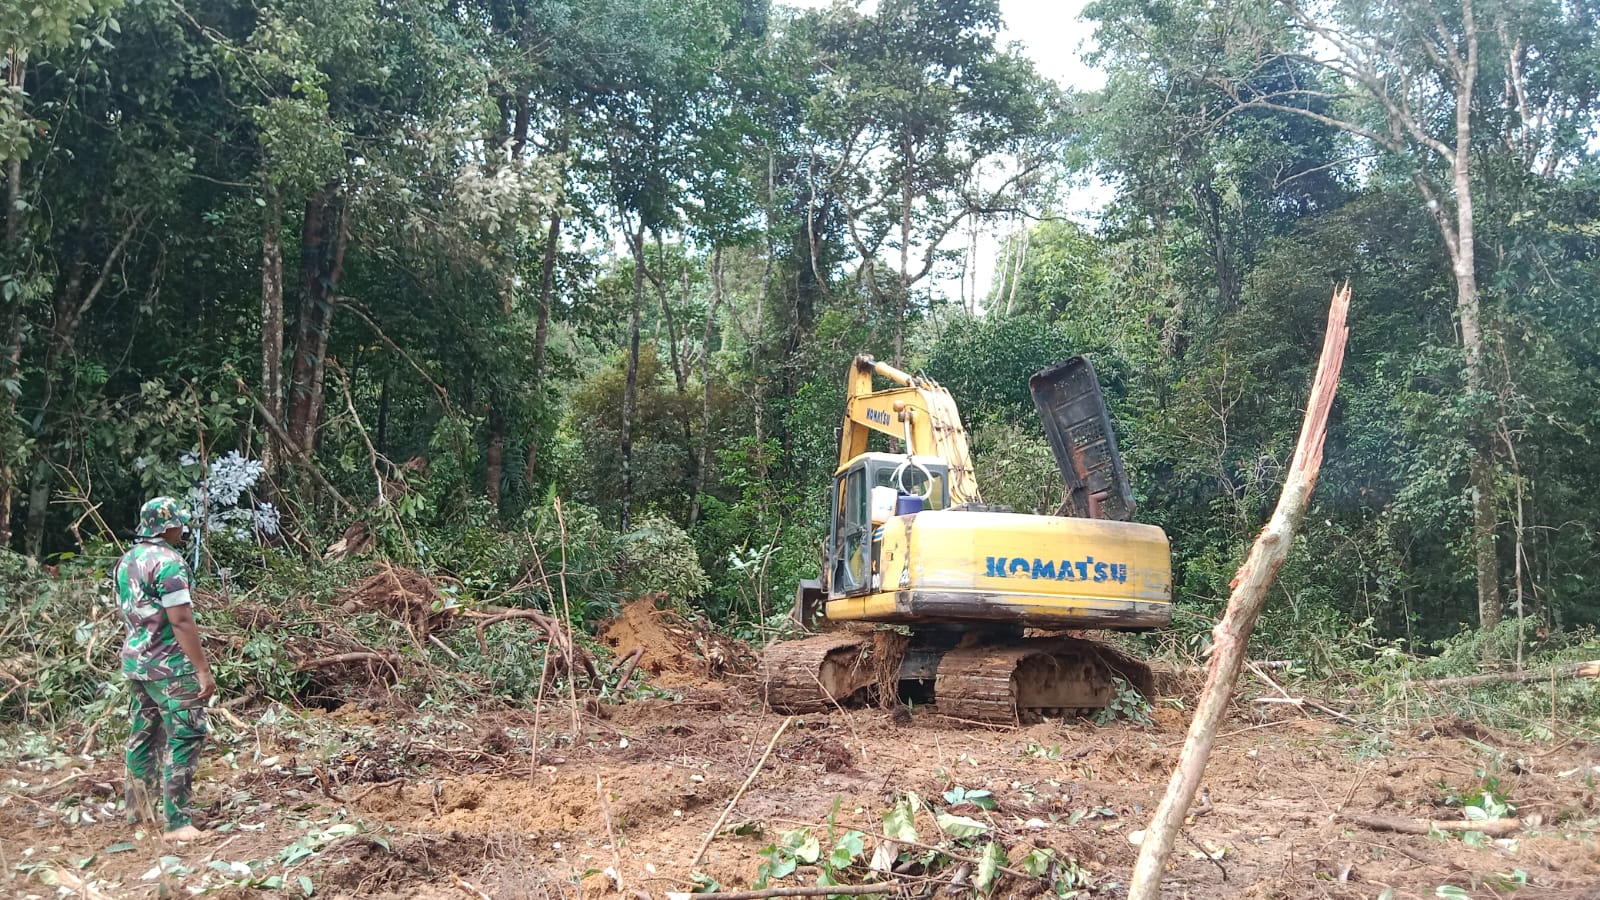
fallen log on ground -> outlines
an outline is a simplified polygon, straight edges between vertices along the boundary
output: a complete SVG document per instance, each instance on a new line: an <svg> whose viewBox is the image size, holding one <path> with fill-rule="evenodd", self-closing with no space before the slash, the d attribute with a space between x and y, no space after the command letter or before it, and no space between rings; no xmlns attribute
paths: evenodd
<svg viewBox="0 0 1600 900"><path fill-rule="evenodd" d="M1430 687L1467 687L1491 684L1543 682L1554 680L1592 678L1600 677L1600 660L1570 664L1543 670L1530 670L1424 680L1420 683Z"/></svg>
<svg viewBox="0 0 1600 900"><path fill-rule="evenodd" d="M1480 820L1417 820L1378 816L1345 814L1339 817L1342 821L1376 831L1418 835L1427 835L1434 831L1479 832L1491 837L1500 838L1507 837L1520 831L1523 826L1519 818L1504 818Z"/></svg>
<svg viewBox="0 0 1600 900"><path fill-rule="evenodd" d="M398 657L373 651L358 651L336 654L320 658L305 660L296 664L295 670L301 672L349 663L365 662L370 663L381 663L392 669L398 669Z"/></svg>
<svg viewBox="0 0 1600 900"><path fill-rule="evenodd" d="M897 883L876 884L851 886L847 885L778 887L744 891L700 893L676 892L666 892L669 900L684 898L719 900L759 900L776 897L820 897L834 895L844 896L894 893L905 886Z"/></svg>

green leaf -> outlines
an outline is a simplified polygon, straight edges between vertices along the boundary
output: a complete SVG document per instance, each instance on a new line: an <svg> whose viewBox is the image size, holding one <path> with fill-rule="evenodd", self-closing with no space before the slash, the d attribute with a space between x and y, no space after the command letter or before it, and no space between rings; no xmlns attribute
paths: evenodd
<svg viewBox="0 0 1600 900"><path fill-rule="evenodd" d="M1021 868L1029 874L1035 877L1043 877L1048 871L1055 858L1055 850L1048 848L1035 848L1026 855L1021 863Z"/></svg>
<svg viewBox="0 0 1600 900"><path fill-rule="evenodd" d="M845 869L864 853L865 847L864 839L865 835L858 831L850 831L840 837L829 855L829 865L834 869Z"/></svg>
<svg viewBox="0 0 1600 900"><path fill-rule="evenodd" d="M807 831L794 848L794 856L801 862L807 864L815 864L821 857L820 843L815 835Z"/></svg>
<svg viewBox="0 0 1600 900"><path fill-rule="evenodd" d="M1441 885L1436 888L1434 896L1441 898L1447 898L1447 900L1470 900L1470 896L1469 892L1459 886L1451 885Z"/></svg>
<svg viewBox="0 0 1600 900"><path fill-rule="evenodd" d="M303 895L308 897L313 895L315 891L314 885L312 881L308 876L303 875L296 879Z"/></svg>
<svg viewBox="0 0 1600 900"><path fill-rule="evenodd" d="M1005 851L999 842L993 841L987 844L979 859L974 881L974 884L978 891L986 895L991 891L999 874L999 870L1006 860Z"/></svg>
<svg viewBox="0 0 1600 900"><path fill-rule="evenodd" d="M136 845L132 842L127 841L123 841L108 846L101 851L102 854L112 854L132 851L136 849Z"/></svg>
<svg viewBox="0 0 1600 900"><path fill-rule="evenodd" d="M918 841L918 834L915 827L913 807L907 799L903 799L894 805L884 816L884 832L886 836L897 841L914 843Z"/></svg>
<svg viewBox="0 0 1600 900"><path fill-rule="evenodd" d="M967 817L955 815L941 811L936 813L936 820L940 828L952 838L959 839L972 837L986 833L989 829L989 825Z"/></svg>

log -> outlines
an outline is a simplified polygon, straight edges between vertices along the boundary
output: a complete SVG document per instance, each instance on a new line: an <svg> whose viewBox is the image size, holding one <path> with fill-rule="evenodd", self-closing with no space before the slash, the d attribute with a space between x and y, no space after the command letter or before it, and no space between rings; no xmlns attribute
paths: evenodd
<svg viewBox="0 0 1600 900"><path fill-rule="evenodd" d="M1245 658L1249 639L1277 573L1286 560L1319 474L1328 417L1338 384L1348 332L1346 324L1350 295L1348 282L1332 296L1323 345L1295 453L1275 510L1232 582L1232 592L1223 617L1214 629L1212 653L1207 665L1207 679L1167 790L1147 828L1130 882L1128 900L1159 900L1162 873L1186 814L1200 786L1218 728L1227 713Z"/></svg>
<svg viewBox="0 0 1600 900"><path fill-rule="evenodd" d="M845 896L869 894L888 894L899 890L904 886L894 883L851 886L847 885L775 887L757 890L703 893L667 892L669 900L689 899L698 900L758 900L775 897L824 897L832 895Z"/></svg>
<svg viewBox="0 0 1600 900"><path fill-rule="evenodd" d="M298 663L295 667L296 671L305 671L348 663L361 662L375 662L384 664L393 670L397 668L398 658L391 655L368 651L358 651L331 655L326 657L311 659Z"/></svg>
<svg viewBox="0 0 1600 900"><path fill-rule="evenodd" d="M1600 678L1600 660L1570 664L1543 670L1530 670L1424 680L1422 684L1429 687L1468 687L1492 684L1544 682L1560 679Z"/></svg>
<svg viewBox="0 0 1600 900"><path fill-rule="evenodd" d="M1372 830L1404 834L1427 835L1434 831L1479 832L1491 837L1500 838L1507 837L1520 831L1522 827L1521 820L1514 818L1503 818L1474 821L1466 820L1415 820L1381 816L1361 815L1341 815L1340 820Z"/></svg>

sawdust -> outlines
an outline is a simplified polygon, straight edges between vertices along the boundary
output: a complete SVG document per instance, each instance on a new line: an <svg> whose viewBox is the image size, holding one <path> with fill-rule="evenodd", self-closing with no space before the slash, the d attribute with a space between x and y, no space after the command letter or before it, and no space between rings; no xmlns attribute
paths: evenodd
<svg viewBox="0 0 1600 900"><path fill-rule="evenodd" d="M637 651L642 653L639 668L656 684L668 686L706 684L733 674L750 672L753 656L747 646L717 634L702 622L692 620L675 610L665 607L666 595L658 594L637 599L625 605L616 617L602 625L597 635L619 659Z"/></svg>

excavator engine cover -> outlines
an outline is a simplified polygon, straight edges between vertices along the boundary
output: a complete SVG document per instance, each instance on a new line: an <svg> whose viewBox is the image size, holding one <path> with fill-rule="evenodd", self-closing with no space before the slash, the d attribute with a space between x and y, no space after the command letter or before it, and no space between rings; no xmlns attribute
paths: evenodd
<svg viewBox="0 0 1600 900"><path fill-rule="evenodd" d="M1076 356L1036 373L1029 380L1029 387L1054 454L1067 486L1067 497L1055 515L1075 517L1132 521L1136 503L1119 455L1100 386L1091 363L1085 356Z"/></svg>

